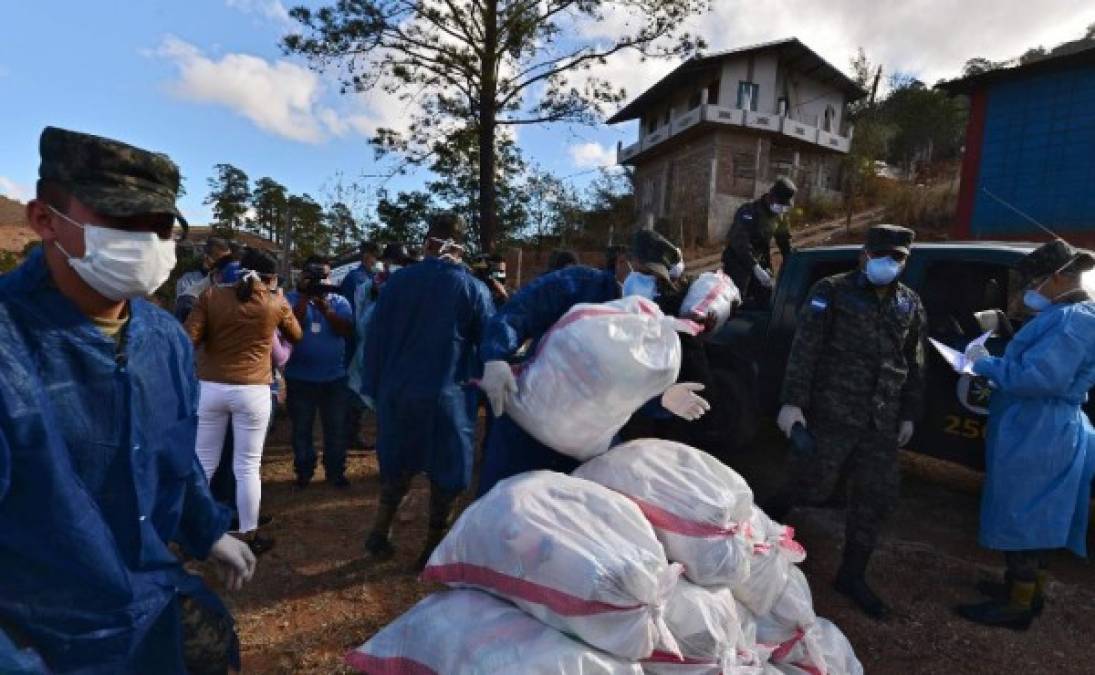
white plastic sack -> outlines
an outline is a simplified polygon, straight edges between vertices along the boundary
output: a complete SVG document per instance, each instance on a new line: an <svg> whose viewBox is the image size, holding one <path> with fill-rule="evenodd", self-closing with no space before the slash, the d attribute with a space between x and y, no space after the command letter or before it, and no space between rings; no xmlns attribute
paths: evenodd
<svg viewBox="0 0 1095 675"><path fill-rule="evenodd" d="M379 632L363 645L347 655L346 662L356 671L373 675L509 675L513 673L527 673L531 675L641 675L641 667L590 647L567 637L529 616L516 607L485 593L469 590L451 590L429 596Z"/></svg>
<svg viewBox="0 0 1095 675"><path fill-rule="evenodd" d="M656 651L651 658L643 662L644 672L654 675L716 675L736 664L737 649L741 638L741 629L736 610L736 603L729 588L705 588L680 579L669 599L665 614L666 622L680 649L680 657Z"/></svg>
<svg viewBox="0 0 1095 675"><path fill-rule="evenodd" d="M733 313L734 308L742 302L741 293L729 276L720 270L701 274L690 286L680 309L680 316L703 323L710 312L716 315L716 329L721 328Z"/></svg>
<svg viewBox="0 0 1095 675"><path fill-rule="evenodd" d="M669 564L653 531L637 506L625 497L595 483L559 473L537 470L506 479L466 509L431 557L422 579L460 587L476 587L509 600L544 623L608 652L634 660L650 657L657 645L673 654L678 651L662 615L680 573L680 566Z"/></svg>
<svg viewBox="0 0 1095 675"><path fill-rule="evenodd" d="M773 654L773 661L777 662L777 667L786 675L863 675L864 670L849 641L835 624L823 618L818 618L795 645L784 653Z"/></svg>
<svg viewBox="0 0 1095 675"><path fill-rule="evenodd" d="M684 565L684 573L692 582L705 586L738 584L748 576L752 545L743 534L743 523L751 517L754 495L745 480L733 470L705 452L674 442L657 439L640 439L616 446L604 454L587 462L574 471L574 475L593 481L626 495L638 505L652 525L670 560Z"/></svg>
<svg viewBox="0 0 1095 675"><path fill-rule="evenodd" d="M816 619L812 603L812 596L807 579L800 569L792 566L788 573L788 580L782 592L767 616L757 618L757 641L768 644L782 644L794 638L797 633L808 628L814 624Z"/></svg>
<svg viewBox="0 0 1095 675"><path fill-rule="evenodd" d="M535 356L517 374L518 391L508 396L505 406L507 414L525 431L552 449L583 461L599 455L609 448L613 437L642 405L665 391L678 377L681 355L680 341L675 328L677 319L665 317L652 301L635 295L602 304L578 304L564 314L539 342Z"/></svg>
<svg viewBox="0 0 1095 675"><path fill-rule="evenodd" d="M768 615L786 587L793 566L805 559L805 550L794 538L794 529L774 522L761 510L754 506L752 515L748 522L745 534L753 543L753 555L750 561L749 574L743 582L734 587L735 596L758 616Z"/></svg>

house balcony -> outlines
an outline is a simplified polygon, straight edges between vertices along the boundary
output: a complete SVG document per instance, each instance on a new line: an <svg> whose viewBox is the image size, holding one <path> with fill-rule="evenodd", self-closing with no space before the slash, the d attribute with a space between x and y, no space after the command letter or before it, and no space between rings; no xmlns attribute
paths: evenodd
<svg viewBox="0 0 1095 675"><path fill-rule="evenodd" d="M820 146L828 150L847 154L850 148L851 135L846 136L824 131L813 125L773 113L765 113L709 104L703 104L671 120L670 124L662 126L639 141L627 146L617 145L617 164L632 163L638 156L676 136L681 135L702 124L716 124L737 127L786 136L808 144Z"/></svg>

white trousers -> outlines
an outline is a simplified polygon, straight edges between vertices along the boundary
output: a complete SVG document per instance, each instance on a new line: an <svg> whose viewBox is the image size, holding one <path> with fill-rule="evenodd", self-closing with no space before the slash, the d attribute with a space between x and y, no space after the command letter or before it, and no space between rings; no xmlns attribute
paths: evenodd
<svg viewBox="0 0 1095 675"><path fill-rule="evenodd" d="M231 421L233 433L233 469L237 485L237 507L240 533L245 533L257 529L261 497L261 481L260 470L263 447L271 411L270 385L237 385L200 381L199 417L196 444L196 452L208 482L212 477L220 462L227 426Z"/></svg>

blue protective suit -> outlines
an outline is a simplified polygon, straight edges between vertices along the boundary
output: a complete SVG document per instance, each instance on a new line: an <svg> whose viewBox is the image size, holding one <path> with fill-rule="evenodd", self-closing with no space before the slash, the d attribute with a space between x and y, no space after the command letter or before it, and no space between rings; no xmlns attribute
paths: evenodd
<svg viewBox="0 0 1095 675"><path fill-rule="evenodd" d="M132 301L121 347L104 334L52 285L40 247L17 270L0 278L0 624L19 642L28 642L53 671L89 673L183 673L177 596L183 593L226 615L227 611L198 578L185 572L167 542L176 541L195 557L204 558L214 542L228 530L231 512L213 501L194 451L198 391L190 341L171 315L142 300Z"/></svg>
<svg viewBox="0 0 1095 675"><path fill-rule="evenodd" d="M480 350L483 361L510 360L527 339L534 342L528 353L535 353L536 344L549 328L573 306L580 303L600 303L618 299L622 293L613 273L582 266L572 266L540 277L516 293L488 324ZM478 495L485 494L499 481L525 471L547 469L568 473L578 465L574 459L556 452L535 439L513 422L508 415L503 414L492 423L485 445L478 489Z"/></svg>
<svg viewBox="0 0 1095 675"><path fill-rule="evenodd" d="M1095 433L1081 407L1095 382L1095 301L1053 305L1026 324L1009 344L1003 357L988 357L975 364L975 372L990 378L995 387L991 397L986 454L986 481L982 499L980 541L987 548L1005 551L1066 548L1085 556L1091 482L1095 468Z"/></svg>
<svg viewBox="0 0 1095 675"><path fill-rule="evenodd" d="M375 402L378 422L377 450L382 481L397 482L406 476L425 472L431 481L447 492L464 491L470 482L473 463L478 390L468 383L480 375L481 366L477 353L483 330L494 309L488 289L464 265L433 257L398 272L387 281L372 310L363 354L362 394Z"/></svg>

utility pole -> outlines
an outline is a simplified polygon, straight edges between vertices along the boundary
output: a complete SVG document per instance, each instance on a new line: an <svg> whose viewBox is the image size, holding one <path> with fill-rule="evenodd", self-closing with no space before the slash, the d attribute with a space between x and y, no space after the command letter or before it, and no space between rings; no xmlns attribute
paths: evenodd
<svg viewBox="0 0 1095 675"><path fill-rule="evenodd" d="M881 76L882 72L882 65L879 65L878 69L874 78L871 90L869 101L869 105L873 107L875 102Z"/></svg>

